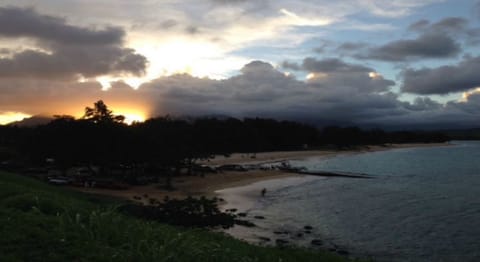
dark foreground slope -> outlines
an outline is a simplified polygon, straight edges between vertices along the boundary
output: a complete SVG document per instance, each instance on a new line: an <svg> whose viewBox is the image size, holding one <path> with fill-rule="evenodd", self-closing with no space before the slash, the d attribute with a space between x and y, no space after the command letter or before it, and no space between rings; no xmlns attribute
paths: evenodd
<svg viewBox="0 0 480 262"><path fill-rule="evenodd" d="M116 202L77 193L50 186L21 176L0 172L0 256L2 261L345 261L345 259L335 255L298 249L283 249L254 246L221 234L200 230L183 229L153 222L148 222L121 215L115 210Z"/></svg>

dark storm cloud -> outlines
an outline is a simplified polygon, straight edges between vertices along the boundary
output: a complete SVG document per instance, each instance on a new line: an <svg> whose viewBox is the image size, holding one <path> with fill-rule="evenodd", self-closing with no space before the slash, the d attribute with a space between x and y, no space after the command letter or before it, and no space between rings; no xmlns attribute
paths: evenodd
<svg viewBox="0 0 480 262"><path fill-rule="evenodd" d="M326 40L321 40L319 45L313 49L314 52L320 54L321 54L325 53L331 49L334 44L332 41Z"/></svg>
<svg viewBox="0 0 480 262"><path fill-rule="evenodd" d="M470 28L468 20L458 17L447 17L437 22L433 23L425 19L420 20L411 24L408 28L408 30L417 34L416 38L410 39L402 39L389 42L383 45L371 47L365 50L360 50L352 55L356 58L395 62L410 61L424 59L430 59L449 58L454 57L461 53L462 49L462 43L472 44L477 42L480 37L477 33L478 28Z"/></svg>
<svg viewBox="0 0 480 262"><path fill-rule="evenodd" d="M457 34L465 31L468 27L468 20L460 17L448 17L432 24L429 20L423 19L413 23L409 26L409 30L414 31L420 32L441 33L448 33Z"/></svg>
<svg viewBox="0 0 480 262"><path fill-rule="evenodd" d="M160 23L160 27L163 29L169 29L174 27L178 25L179 23L179 22L173 19L168 19L166 20L165 20Z"/></svg>
<svg viewBox="0 0 480 262"><path fill-rule="evenodd" d="M449 102L446 107L448 107L460 110L476 118L477 122L480 120L480 92L473 92L466 97L466 101L459 102L453 101Z"/></svg>
<svg viewBox="0 0 480 262"><path fill-rule="evenodd" d="M430 21L425 19L422 19L418 21L411 24L408 28L409 30L414 31L424 31L430 25Z"/></svg>
<svg viewBox="0 0 480 262"><path fill-rule="evenodd" d="M287 69L298 71L302 70L302 69L301 65L300 65L296 63L287 61L283 61L281 65L282 68Z"/></svg>
<svg viewBox="0 0 480 262"><path fill-rule="evenodd" d="M451 36L440 34L433 34L430 33L419 36L418 38L409 40L400 40L391 42L379 47L371 48L367 54L360 54L356 56L359 58L364 58L376 60L391 61L403 61L426 58L446 58L455 56L459 54L461 50L461 46Z"/></svg>
<svg viewBox="0 0 480 262"><path fill-rule="evenodd" d="M450 33L455 34L460 33L464 31L468 28L468 22L466 19L459 17L449 17L444 19L443 19L438 22L432 24L427 30L430 30L436 32Z"/></svg>
<svg viewBox="0 0 480 262"><path fill-rule="evenodd" d="M480 120L480 93L475 92L467 96L466 100L460 101L451 101L443 105L439 105L435 102L427 102L428 105L423 109L421 104L425 104L422 102L418 103L417 101L409 107L417 107L418 110L412 111L408 114L403 115L393 118L385 117L376 119L376 121L399 126L403 125L412 125L420 127L439 128L465 128L478 127L478 123Z"/></svg>
<svg viewBox="0 0 480 262"><path fill-rule="evenodd" d="M347 56L351 56L355 57L366 52L367 49L371 47L371 45L367 43L363 42L343 42L345 43L338 44L334 50L335 54L336 54L341 57Z"/></svg>
<svg viewBox="0 0 480 262"><path fill-rule="evenodd" d="M414 103L403 102L404 107L410 110L415 111L421 111L436 110L441 108L442 106L441 104L435 101L428 97L418 97L412 102Z"/></svg>
<svg viewBox="0 0 480 262"><path fill-rule="evenodd" d="M123 47L124 31L118 28L110 27L100 30L89 29L70 25L63 19L39 14L32 9L11 8L0 8L0 36L9 39L24 37L32 39L42 51L35 49L30 49L19 52L12 52L10 57L0 59L0 77L27 77L69 79L81 77L92 77L109 74L119 75L123 74L142 75L146 69L147 61L145 57L135 53L135 50Z"/></svg>
<svg viewBox="0 0 480 262"><path fill-rule="evenodd" d="M368 45L367 43L359 42L347 42L340 44L336 49L337 51L344 52L349 52L359 50L369 46Z"/></svg>
<svg viewBox="0 0 480 262"><path fill-rule="evenodd" d="M366 67L362 65L354 64L350 64L343 61L337 58L329 58L320 60L310 57L303 59L302 68L305 70L311 72L326 72L324 73L333 72L364 72L368 73L374 71L373 69Z"/></svg>
<svg viewBox="0 0 480 262"><path fill-rule="evenodd" d="M216 80L193 77L189 75L177 75L157 79L140 87L139 94L156 107L152 111L161 114L165 112L182 115L194 115L217 114L238 117L253 117L258 116L297 120L301 119L321 123L346 123L360 125L406 125L413 124L419 126L429 125L444 126L454 123L467 127L480 113L480 95L471 94L466 101L450 102L445 105L427 97L420 97L411 102L400 101L398 95L389 91L395 83L378 75L372 77L367 74L375 69L350 63L337 59L329 59L317 60L313 58L307 58L302 65L296 65L302 69L308 68L322 75L304 82L282 73L269 64L261 61L255 61L243 66L240 74L224 80Z"/></svg>
<svg viewBox="0 0 480 262"><path fill-rule="evenodd" d="M480 56L475 57L467 57L457 65L449 65L436 68L406 69L402 74L404 81L401 89L403 92L419 94L445 94L466 91L480 86Z"/></svg>
<svg viewBox="0 0 480 262"><path fill-rule="evenodd" d="M312 73L311 78L307 80L308 85L319 87L334 89L344 88L353 89L357 89L363 92L380 92L387 91L391 86L395 85L395 81L388 80L379 75L372 76L371 74L376 72L373 68L357 64L349 63L337 58L327 58L319 60L312 57L306 57L303 61L301 65L285 61L281 64L283 68L295 70L303 70Z"/></svg>
<svg viewBox="0 0 480 262"><path fill-rule="evenodd" d="M2 94L0 98L0 110L16 110L33 114L41 112L64 113L64 108L76 108L80 111L87 105L101 98L110 105L121 104L136 105L147 108L150 116L170 114L179 115L225 115L237 117L273 117L281 119L303 120L326 123L345 123L358 125L369 124L418 124L435 119L434 123L450 123L454 121L465 123L480 115L480 95L473 93L464 102L453 102L443 105L429 98L419 98L412 102L400 101L398 95L387 90L393 82L379 77L371 78L362 70L345 71L345 67L333 66L338 71L331 71L325 77L306 82L300 81L277 70L269 63L254 61L244 66L240 74L224 80L218 80L194 77L187 74L182 74L158 78L142 85L135 91L123 82L113 82L110 91L102 91L100 84L93 82L79 83L48 80L11 79L0 79ZM44 101L49 101L47 108Z"/></svg>
<svg viewBox="0 0 480 262"><path fill-rule="evenodd" d="M199 28L195 26L189 26L185 28L185 30L188 34L193 35L199 33Z"/></svg>
<svg viewBox="0 0 480 262"><path fill-rule="evenodd" d="M262 116L284 118L325 119L348 122L357 122L366 116L370 118L385 114L394 115L402 114L406 110L399 108L396 96L391 93L379 94L394 83L382 78L373 79L368 76L367 69L360 66L351 65L342 61L311 61L312 58L306 60L330 72L327 77L306 82L300 81L277 70L269 63L254 61L244 66L241 70L241 74L224 80L216 80L197 78L187 75L179 75L160 78L141 86L139 91L153 104L157 105L157 112L168 112L176 114L222 114L240 117L245 116Z"/></svg>
<svg viewBox="0 0 480 262"><path fill-rule="evenodd" d="M477 0L474 4L473 6L473 10L474 14L478 17L476 18L480 18L480 1Z"/></svg>
<svg viewBox="0 0 480 262"><path fill-rule="evenodd" d="M94 30L68 25L64 19L56 17L38 14L34 9L25 9L14 7L5 7L0 9L0 35L8 37L29 37L66 44L84 45L85 44L101 45L110 44L121 44L125 33L121 28L110 27L102 30Z"/></svg>
<svg viewBox="0 0 480 262"><path fill-rule="evenodd" d="M0 59L0 77L24 77L47 78L70 79L82 76L86 78L109 74L128 74L139 75L143 73L145 69L146 61L145 57L134 53L134 50L112 46L98 46L94 48L83 47L83 48L76 47L74 48L62 47L51 54L37 51L29 50L17 53L10 58Z"/></svg>

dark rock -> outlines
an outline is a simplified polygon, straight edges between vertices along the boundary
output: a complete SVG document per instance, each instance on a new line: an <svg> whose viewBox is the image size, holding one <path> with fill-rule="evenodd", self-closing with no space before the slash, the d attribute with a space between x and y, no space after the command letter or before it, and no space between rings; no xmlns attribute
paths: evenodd
<svg viewBox="0 0 480 262"><path fill-rule="evenodd" d="M334 252L338 249L334 248L328 248L328 251L333 252Z"/></svg>
<svg viewBox="0 0 480 262"><path fill-rule="evenodd" d="M313 239L311 242L312 245L314 245L318 246L323 245L323 241L319 239Z"/></svg>
<svg viewBox="0 0 480 262"><path fill-rule="evenodd" d="M306 234L310 234L313 233L309 230L305 230L304 233Z"/></svg>
<svg viewBox="0 0 480 262"><path fill-rule="evenodd" d="M259 237L259 239L265 242L267 242L271 241L271 239L267 237Z"/></svg>
<svg viewBox="0 0 480 262"><path fill-rule="evenodd" d="M284 234L289 234L289 232L287 231L274 231L274 234L279 234L277 235Z"/></svg>
<svg viewBox="0 0 480 262"><path fill-rule="evenodd" d="M123 213L129 215L147 220L153 220L158 222L181 226L194 227L204 227L208 228L219 227L228 228L234 226L235 222L235 215L228 213L224 213L220 211L216 202L214 199L208 199L204 197L196 199L189 197L190 198L180 200L172 199L162 202L151 199L152 205L144 206L137 204L126 204L119 207L118 210Z"/></svg>
<svg viewBox="0 0 480 262"><path fill-rule="evenodd" d="M303 227L305 228L303 229L307 230L311 230L314 228L311 226L307 226L309 225Z"/></svg>
<svg viewBox="0 0 480 262"><path fill-rule="evenodd" d="M254 218L259 219L265 219L265 217L263 216L254 216Z"/></svg>
<svg viewBox="0 0 480 262"><path fill-rule="evenodd" d="M247 227L254 227L257 226L253 223L249 221L236 219L235 218L234 223L237 225L239 225Z"/></svg>
<svg viewBox="0 0 480 262"><path fill-rule="evenodd" d="M349 255L350 253L348 251L344 250L338 250L337 253L341 255Z"/></svg>
<svg viewBox="0 0 480 262"><path fill-rule="evenodd" d="M243 171L241 172L247 171L247 169L240 165L237 165L231 164L229 165L223 165L217 168L217 170L222 171Z"/></svg>
<svg viewBox="0 0 480 262"><path fill-rule="evenodd" d="M284 245L290 242L288 240L280 239L276 239L275 243L278 245Z"/></svg>
<svg viewBox="0 0 480 262"><path fill-rule="evenodd" d="M246 217L247 215L247 213L238 213L237 215L240 217Z"/></svg>
<svg viewBox="0 0 480 262"><path fill-rule="evenodd" d="M300 237L298 238L303 237L303 233L298 233L297 232L296 237Z"/></svg>

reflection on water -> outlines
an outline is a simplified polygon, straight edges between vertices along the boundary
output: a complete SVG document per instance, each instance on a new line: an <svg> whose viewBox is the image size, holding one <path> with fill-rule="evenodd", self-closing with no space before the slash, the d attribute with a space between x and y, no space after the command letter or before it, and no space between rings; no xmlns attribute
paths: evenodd
<svg viewBox="0 0 480 262"><path fill-rule="evenodd" d="M264 215L271 218L268 223L286 227L294 225L313 225L318 235L327 242L346 247L355 254L363 256L371 256L381 261L479 261L480 254L480 142L455 142L454 146L431 148L411 148L336 157L327 159L313 158L290 162L294 166L304 166L311 170L352 172L374 175L375 179L331 178L317 178L296 186L283 188L269 193L269 197L257 202L251 213Z"/></svg>

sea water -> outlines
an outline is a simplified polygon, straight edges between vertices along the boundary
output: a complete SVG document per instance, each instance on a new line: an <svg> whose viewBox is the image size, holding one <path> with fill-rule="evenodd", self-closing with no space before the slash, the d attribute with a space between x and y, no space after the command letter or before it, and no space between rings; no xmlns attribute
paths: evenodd
<svg viewBox="0 0 480 262"><path fill-rule="evenodd" d="M267 197L262 198L249 212L263 215L269 219L270 226L291 226L312 225L315 236L335 246L340 246L356 256L363 257L371 257L379 261L480 261L480 142L455 141L450 146L434 147L406 148L325 158L312 158L290 161L291 166L305 167L311 171L335 171L368 174L374 177L369 179L335 177L311 179L307 182L267 192Z"/></svg>

